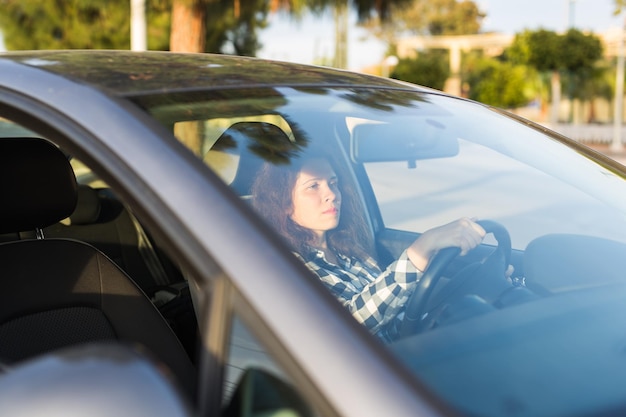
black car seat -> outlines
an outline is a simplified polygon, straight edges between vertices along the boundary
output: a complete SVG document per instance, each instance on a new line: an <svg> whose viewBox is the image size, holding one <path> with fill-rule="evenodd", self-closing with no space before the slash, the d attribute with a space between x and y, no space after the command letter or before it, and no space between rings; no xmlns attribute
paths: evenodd
<svg viewBox="0 0 626 417"><path fill-rule="evenodd" d="M157 287L166 286L175 282L183 281L182 275L155 246L138 221L125 206L112 192L110 188L94 188L86 184L78 184L77 189L77 202L74 210L68 218L42 229L45 237L59 237L76 239L89 243L104 253L127 273L145 293L152 294Z"/></svg>
<svg viewBox="0 0 626 417"><path fill-rule="evenodd" d="M215 142L205 159L206 160L212 156L216 160L215 154L235 155L237 162L235 167L208 163L221 177L226 177L221 171L231 170L235 172L234 177L229 185L238 195L245 199L250 197L250 190L257 173L265 161L276 163L288 163L291 157L295 156L300 146L292 141L280 127L272 123L256 121L236 122L226 129Z"/></svg>
<svg viewBox="0 0 626 417"><path fill-rule="evenodd" d="M107 187L94 188L86 184L77 184L77 202L74 210L69 217L43 229L43 235L47 238L68 238L83 241L97 248L106 255L127 274L152 301L174 331L190 356L195 359L197 346L197 322L191 300L188 284L180 271L165 253L153 241L138 220L114 193Z"/></svg>
<svg viewBox="0 0 626 417"><path fill-rule="evenodd" d="M166 365L184 390L193 397L195 390L195 370L189 357L171 329L155 307L140 289L120 268L93 246L77 240L67 239L47 239L38 234L37 238L8 242L0 244L0 279L3 287L0 293L0 358L5 362L15 362L66 346L111 339L141 345ZM1 138L0 143L0 194L3 200L0 206L0 234L12 234L32 230L40 230L69 216L75 209L77 189L75 176L67 158L54 144L39 138Z"/></svg>
<svg viewBox="0 0 626 417"><path fill-rule="evenodd" d="M140 254L136 228L128 212L118 199L108 196L105 189L98 190L88 185L79 184L77 190L77 203L74 211L68 218L47 227L43 230L45 237L59 237L70 238L87 242L102 251L118 265L145 291L157 285L151 275Z"/></svg>

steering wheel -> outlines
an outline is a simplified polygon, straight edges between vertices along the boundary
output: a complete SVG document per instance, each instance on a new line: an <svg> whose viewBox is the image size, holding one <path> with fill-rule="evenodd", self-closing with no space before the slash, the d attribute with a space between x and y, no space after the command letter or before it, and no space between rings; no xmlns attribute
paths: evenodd
<svg viewBox="0 0 626 417"><path fill-rule="evenodd" d="M399 336L403 337L420 332L425 328L429 302L435 287L447 266L460 254L460 247L448 247L440 250L431 260L418 283L416 288L406 304L405 315L399 330ZM488 233L493 234L497 242L497 246L483 261L466 267L472 273L461 272L454 277L448 285L454 285L453 290L457 289L468 280L477 276L492 276L504 278L511 258L511 238L505 227L495 221L487 220L480 220L476 222Z"/></svg>

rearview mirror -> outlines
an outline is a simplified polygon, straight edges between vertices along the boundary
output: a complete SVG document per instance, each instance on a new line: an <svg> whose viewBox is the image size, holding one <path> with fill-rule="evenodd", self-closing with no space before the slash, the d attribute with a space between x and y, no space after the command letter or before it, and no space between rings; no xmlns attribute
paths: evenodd
<svg viewBox="0 0 626 417"><path fill-rule="evenodd" d="M355 126L352 133L351 142L351 156L353 161L359 163L370 162L403 161L413 162L417 160L448 157L455 156L459 151L457 135L440 122L430 118L424 118L402 123L366 123Z"/></svg>

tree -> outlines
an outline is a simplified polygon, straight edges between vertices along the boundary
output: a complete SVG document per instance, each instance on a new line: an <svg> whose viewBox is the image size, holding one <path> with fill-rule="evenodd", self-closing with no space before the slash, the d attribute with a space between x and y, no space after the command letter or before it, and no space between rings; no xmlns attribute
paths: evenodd
<svg viewBox="0 0 626 417"><path fill-rule="evenodd" d="M558 110L561 93L561 79L562 75L573 79L579 77L592 70L597 62L603 55L602 45L598 37L592 34L585 34L576 29L570 29L563 36L551 31L542 29L535 31L527 30L516 36L511 46L506 50L505 55L512 63L517 64L527 65L542 73L551 72L552 112L550 119L551 123L558 123Z"/></svg>
<svg viewBox="0 0 626 417"><path fill-rule="evenodd" d="M130 4L128 0L113 0L104 2L86 0L46 1L34 0L1 0L0 5L0 26L3 32L5 45L9 49L109 49L128 48L130 44Z"/></svg>
<svg viewBox="0 0 626 417"><path fill-rule="evenodd" d="M398 63L391 74L391 78L399 79L405 81L421 85L440 90L443 90L446 81L450 74L447 50L431 50L420 53L418 59L408 58L400 59Z"/></svg>
<svg viewBox="0 0 626 417"><path fill-rule="evenodd" d="M460 35L475 34L479 32L482 20L486 15L480 12L476 4L472 1L465 0L461 1L453 0L421 0L415 2L408 10L403 6L398 7L394 17L400 17L404 22L408 30L415 33L419 33L425 30L432 36L451 35ZM403 11L406 11L406 17L403 16ZM421 26L420 24L419 16L421 19Z"/></svg>
<svg viewBox="0 0 626 417"><path fill-rule="evenodd" d="M11 50L28 49L128 49L130 45L130 2L126 0L109 0L105 1L87 0L45 1L37 0L0 0L0 23L7 48ZM211 30L203 30L200 22L184 25L182 16L194 11L184 10L183 2L175 6L174 1L187 2L191 0L147 0L148 40L148 49L229 53L253 56L260 47L256 30L265 26L269 6L266 0L216 0L209 6L206 0L201 0L204 12L210 7L211 12L202 19ZM174 47L170 48L170 38L173 38ZM197 15L186 15L197 20ZM172 17L174 8L179 11Z"/></svg>
<svg viewBox="0 0 626 417"><path fill-rule="evenodd" d="M298 18L302 15L303 10L311 12L317 16L330 9L333 11L335 22L335 49L334 66L341 68L345 68L347 59L347 43L348 13L350 6L356 11L358 21L361 25L371 21L376 25L380 22L388 22L390 19L390 11L392 7L410 2L411 0L296 0L270 0L272 5L271 11L282 11Z"/></svg>
<svg viewBox="0 0 626 417"><path fill-rule="evenodd" d="M550 119L551 123L556 124L558 121L558 111L561 93L561 86L559 69L561 68L560 55L560 44L559 35L555 32L541 29L536 31L526 30L516 35L512 44L505 52L505 56L514 64L527 65L537 70L540 74L551 73L550 88L552 99L552 109Z"/></svg>
<svg viewBox="0 0 626 417"><path fill-rule="evenodd" d="M206 22L208 1L204 0L172 0L171 24L170 39L170 50L174 52L193 52L200 53L205 51L206 37Z"/></svg>
<svg viewBox="0 0 626 417"><path fill-rule="evenodd" d="M413 0L409 3L396 3L391 9L389 22L371 22L367 25L368 29L378 37L387 42L389 46L389 54L393 54L396 48L396 38L408 34L429 36L452 35L466 35L478 33L480 29L482 20L486 16L478 8L475 2L467 0ZM420 51L415 58L403 58L399 64L400 68L395 71L395 77L444 90L443 84L452 75L452 80L456 83L460 82L456 60L452 61L454 64L453 75L449 66L445 67L440 64L444 62L450 63L450 58L443 56L443 50L432 54L428 51ZM408 68L419 68L424 74L411 74ZM410 60L423 61L422 63L416 62Z"/></svg>
<svg viewBox="0 0 626 417"><path fill-rule="evenodd" d="M562 38L562 52L565 56L563 66L563 70L565 74L566 89L569 99L572 101L577 98L581 99L586 98L581 94L586 90L591 88L593 74L601 69L596 65L603 55L603 49L601 41L596 36L584 34L578 30L570 29ZM570 106L570 111L569 120L573 121L573 106Z"/></svg>
<svg viewBox="0 0 626 417"><path fill-rule="evenodd" d="M592 69L596 63L603 55L603 50L602 43L598 37L592 34L585 34L576 29L569 29L561 38L561 53L563 60L563 68L567 71L573 72L586 71Z"/></svg>
<svg viewBox="0 0 626 417"><path fill-rule="evenodd" d="M502 108L515 108L527 104L531 99L528 86L529 72L527 67L513 64L509 62L503 62L497 59L485 57L478 53L473 53L466 57L463 70L464 75L463 80L468 86L468 97L474 100Z"/></svg>
<svg viewBox="0 0 626 417"><path fill-rule="evenodd" d="M516 34L513 43L505 50L505 55L511 62L530 66L540 71L551 71L560 69L562 64L560 48L561 46L560 37L556 32L543 29L534 31L526 30L521 33Z"/></svg>
<svg viewBox="0 0 626 417"><path fill-rule="evenodd" d="M609 101L613 98L614 80L615 74L611 67L612 63L607 60L601 58L593 67L571 73L570 76L564 78L564 89L569 92L571 100L572 99L590 102L589 111L585 118L585 123L592 123L596 122L596 113L594 103L594 99L600 97Z"/></svg>
<svg viewBox="0 0 626 417"><path fill-rule="evenodd" d="M474 1L466 0L408 0L395 3L390 7L389 18L385 22L378 19L372 19L362 25L377 37L393 45L397 37L409 34L414 35L439 36L444 35L465 35L479 33L485 14L481 12Z"/></svg>
<svg viewBox="0 0 626 417"><path fill-rule="evenodd" d="M219 0L212 4L207 15L207 27L212 29L207 31L205 45L205 52L215 52L249 56L254 56L262 46L258 38L259 31L267 26L267 16L269 12L269 6L267 0Z"/></svg>

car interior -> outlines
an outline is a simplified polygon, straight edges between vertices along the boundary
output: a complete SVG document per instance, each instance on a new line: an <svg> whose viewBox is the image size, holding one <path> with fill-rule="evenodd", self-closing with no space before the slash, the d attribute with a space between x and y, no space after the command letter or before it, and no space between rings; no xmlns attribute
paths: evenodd
<svg viewBox="0 0 626 417"><path fill-rule="evenodd" d="M453 257L442 266L423 299L429 300L427 310L432 310L439 306L449 310L435 322L429 324L433 326L458 320L459 316L467 317L485 312L486 303L474 303L475 298L459 301L463 307L453 313L443 301L458 293L458 297L478 291L478 286L483 287L483 296L489 298L489 303L503 306L523 302L535 297L528 289L514 286L504 279L504 271L509 262L515 265L516 275L523 276L522 252L511 248L510 240L505 229L496 240L496 244L482 244L469 255L461 258ZM204 160L246 201L250 201L250 187L256 173L264 160L276 163L286 162L291 157L311 150L301 138L291 139L282 128L270 122L254 120L237 122L225 129L204 156ZM458 142L451 139L424 144L407 137L406 131L395 129L390 132L387 126L367 124L354 127L354 144L344 145L353 152L354 163L350 168L356 175L346 173L345 160L334 164L334 168L338 170L343 181L358 181L359 185L344 187L366 191L363 196L369 211L374 211L378 204L367 191L371 189L363 163L391 160L403 161L412 154L416 160L456 155L458 151ZM375 237L376 252L382 265L390 264L418 237L417 233L381 227ZM390 146L381 154L380 138L394 138L400 146ZM481 284L467 278L475 275L483 275ZM504 292L508 293L500 300L495 299ZM369 213L368 217L372 220L375 214ZM456 285L448 286L450 281L455 281ZM405 336L417 330L412 328ZM505 249L499 248L499 242ZM422 315L424 311L415 314Z"/></svg>
<svg viewBox="0 0 626 417"><path fill-rule="evenodd" d="M4 342L0 346L0 375L47 353L61 353L71 348L116 342L142 352L167 366L167 372L190 401L197 399L200 338L198 323L189 284L177 266L113 190L80 162L65 153L52 142L45 139L21 136L0 138L0 191L4 197L0 210L0 257L2 261L4 290L0 296L0 337ZM226 382L224 414L230 416L272 411L278 413L296 409L301 417L313 414L289 383L266 371L275 367L270 358L251 362L265 364L265 368L226 366L233 372ZM254 338L238 325L232 349L241 349L240 345L249 346ZM229 143L229 134L247 129L245 122L226 133L221 143ZM248 182L240 185L244 198L252 178L242 175ZM250 153L249 157L260 165L262 159ZM262 347L255 347L255 356L262 354Z"/></svg>
<svg viewBox="0 0 626 417"><path fill-rule="evenodd" d="M533 239L525 248L512 247L507 230L487 218L485 228L494 236L463 257L450 255L427 288L425 279L421 295L427 304L417 308L416 316L430 310L433 317L428 324L430 328L452 323L491 311L517 305L562 292L591 285L618 283L622 279L615 273L624 269L625 265L616 265L624 248L624 244L589 236L566 234L551 234ZM380 161L406 161L407 157L418 163L422 160L451 157L459 153L459 143L453 134L441 136L439 125L426 123L419 130L425 133L426 139L417 141L404 130L381 124L358 124L352 128L352 134L340 137L343 147L351 152L351 173L341 177L356 181L369 212L370 219L375 225L378 221L376 211L379 204L373 194L365 166ZM290 152L305 152L306 143L294 128L293 139L288 130L271 122L255 120L235 123L223 131L204 156L205 161L245 200L250 200L249 189L255 171L262 161L290 157ZM379 223L375 228L376 250L382 265L391 264L420 234L411 231L388 227ZM509 264L514 267L513 275L507 280L503 272ZM599 253L591 260L582 254ZM338 146L329 140L325 146ZM601 281L597 278L600 270L603 277ZM219 159L223 164L210 164Z"/></svg>
<svg viewBox="0 0 626 417"><path fill-rule="evenodd" d="M21 137L0 139L0 190L3 196L0 226L3 242L0 246L0 256L3 260L3 288L0 306L0 337L4 342L0 347L0 359L6 364L11 365L40 354L80 343L113 340L145 346L160 360L167 364L178 382L190 397L195 396L195 370L192 359L177 336L147 294L156 292L154 288L141 289L139 282L147 286L147 280L135 282L129 276L143 258L137 254L121 253L133 245L126 244L135 229L128 213L101 197L96 191L77 184L73 169L67 156L53 144L43 139ZM99 236L90 227L104 227L109 231L110 241L95 241L88 236ZM65 219L75 222L66 226L59 224ZM65 235L59 232L63 226L67 230ZM120 266L128 268L126 273Z"/></svg>
<svg viewBox="0 0 626 417"><path fill-rule="evenodd" d="M189 286L179 270L148 233L142 224L109 188L101 184L77 184L77 199L75 208L70 216L41 230L46 238L60 238L73 239L88 243L101 251L125 272L151 300L160 311L177 335L190 357L195 360L197 345L197 327L196 318L191 305Z"/></svg>
<svg viewBox="0 0 626 417"><path fill-rule="evenodd" d="M240 121L232 124L219 136L204 158L207 163L215 169L223 178L227 177L224 171L231 170L235 172L228 185L243 199L248 201L251 197L251 186L256 174L265 161L272 161L276 163L287 163L290 156L294 155L299 146L280 128L276 124L260 121ZM226 155L233 157L234 166L223 165L219 167L217 161L223 161Z"/></svg>

